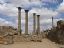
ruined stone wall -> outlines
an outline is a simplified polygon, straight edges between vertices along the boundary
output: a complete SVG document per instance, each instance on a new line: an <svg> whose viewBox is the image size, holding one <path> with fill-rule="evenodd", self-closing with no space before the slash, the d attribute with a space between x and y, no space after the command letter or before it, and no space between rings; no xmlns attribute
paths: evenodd
<svg viewBox="0 0 64 48"><path fill-rule="evenodd" d="M0 26L0 33L1 35L9 33L12 34L17 33L17 29L16 29L11 26Z"/></svg>
<svg viewBox="0 0 64 48"><path fill-rule="evenodd" d="M64 31L60 30L59 31L53 32L49 32L47 37L52 41L60 44L64 44Z"/></svg>

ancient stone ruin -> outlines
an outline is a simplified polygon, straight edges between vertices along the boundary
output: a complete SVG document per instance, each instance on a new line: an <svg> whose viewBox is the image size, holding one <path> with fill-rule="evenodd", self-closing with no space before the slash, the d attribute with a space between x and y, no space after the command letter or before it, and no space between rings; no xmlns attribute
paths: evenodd
<svg viewBox="0 0 64 48"><path fill-rule="evenodd" d="M18 30L10 26L0 26L0 43L3 44L12 44L13 42L13 35L18 33L15 31Z"/></svg>
<svg viewBox="0 0 64 48"><path fill-rule="evenodd" d="M32 35L28 34L28 11L30 10L25 10L25 32L26 33L22 34L21 27L21 16L22 18L21 13L21 9L23 8L19 7L18 8L18 29L16 29L10 26L0 26L0 43L5 44L11 44L15 42L21 42L25 41L23 42L27 41L25 42L34 41L38 42L36 41L41 42L42 42L42 37L40 33L40 15L36 15L36 13L33 13L33 34ZM36 20L37 22L37 29L36 26ZM37 17L37 21L36 19ZM36 32L36 30L37 30L37 31Z"/></svg>
<svg viewBox="0 0 64 48"><path fill-rule="evenodd" d="M51 30L49 32L47 37L52 41L60 44L64 44L64 21L61 20L57 22L57 27L55 27Z"/></svg>

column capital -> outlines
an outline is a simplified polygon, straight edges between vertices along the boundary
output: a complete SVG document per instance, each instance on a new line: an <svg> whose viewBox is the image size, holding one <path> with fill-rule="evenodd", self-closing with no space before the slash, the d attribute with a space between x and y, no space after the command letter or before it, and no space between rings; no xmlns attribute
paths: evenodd
<svg viewBox="0 0 64 48"><path fill-rule="evenodd" d="M30 10L25 10L25 12L28 12Z"/></svg>
<svg viewBox="0 0 64 48"><path fill-rule="evenodd" d="M53 20L53 17L52 18Z"/></svg>
<svg viewBox="0 0 64 48"><path fill-rule="evenodd" d="M33 13L33 15L36 15L36 13Z"/></svg>
<svg viewBox="0 0 64 48"><path fill-rule="evenodd" d="M21 10L23 8L19 7L16 7L19 9L17 10Z"/></svg>
<svg viewBox="0 0 64 48"><path fill-rule="evenodd" d="M41 15L36 15L39 17Z"/></svg>

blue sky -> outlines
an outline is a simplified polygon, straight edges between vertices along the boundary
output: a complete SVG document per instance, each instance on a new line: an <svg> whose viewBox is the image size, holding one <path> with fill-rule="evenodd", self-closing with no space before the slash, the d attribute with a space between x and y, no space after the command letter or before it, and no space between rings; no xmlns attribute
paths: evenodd
<svg viewBox="0 0 64 48"><path fill-rule="evenodd" d="M22 25L21 24L22 28L23 32L24 31L25 25L25 14L24 9L28 9L29 11L29 29L30 27L29 32L32 32L33 28L32 30L33 26L33 15L31 14L36 13L40 15L41 15L40 18L40 24L41 30L44 30L52 27L51 24L52 26L51 22L51 18L53 15L54 19L54 26L56 26L56 22L59 20L63 20L64 18L64 0L0 0L0 25L2 26L6 26L4 25L9 26L7 25L17 27L17 16L18 18L17 13L18 12L16 7L20 6L21 7L23 8L21 12L22 13L21 18L21 23Z"/></svg>

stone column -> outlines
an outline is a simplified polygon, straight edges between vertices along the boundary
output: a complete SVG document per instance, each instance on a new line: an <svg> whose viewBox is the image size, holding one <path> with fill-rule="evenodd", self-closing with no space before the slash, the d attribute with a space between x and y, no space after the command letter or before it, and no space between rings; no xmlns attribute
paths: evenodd
<svg viewBox="0 0 64 48"><path fill-rule="evenodd" d="M53 16L52 18L52 30L54 26L53 23Z"/></svg>
<svg viewBox="0 0 64 48"><path fill-rule="evenodd" d="M28 11L30 10L25 10L25 35L28 35Z"/></svg>
<svg viewBox="0 0 64 48"><path fill-rule="evenodd" d="M21 7L18 7L18 35L21 35Z"/></svg>
<svg viewBox="0 0 64 48"><path fill-rule="evenodd" d="M40 15L37 15L37 35L40 34Z"/></svg>
<svg viewBox="0 0 64 48"><path fill-rule="evenodd" d="M36 13L33 13L33 34L35 34L36 30Z"/></svg>

